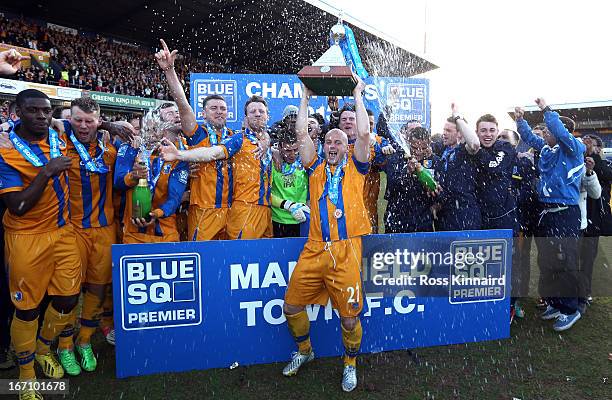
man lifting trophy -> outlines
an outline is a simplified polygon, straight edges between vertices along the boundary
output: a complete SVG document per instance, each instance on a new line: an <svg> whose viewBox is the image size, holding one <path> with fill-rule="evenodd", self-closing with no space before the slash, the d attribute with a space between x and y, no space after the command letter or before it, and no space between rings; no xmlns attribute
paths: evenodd
<svg viewBox="0 0 612 400"><path fill-rule="evenodd" d="M370 168L370 125L362 93L366 87L361 75L365 72L360 60L355 59L356 47L351 29L339 23L332 28L333 46L313 66L304 68L299 75L304 84L302 96L295 125L296 138L300 158L309 178L310 220L308 239L300 255L287 287L283 309L289 331L294 339L298 350L292 354L290 361L283 370L283 376L295 376L301 367L315 358L310 338L310 321L305 307L311 304L327 305L328 299L339 314L344 350L343 362L344 366L341 384L342 389L348 393L357 387L357 356L360 350L363 332L359 317L364 303L361 274L362 254L362 237L371 233L371 226L363 198L365 178ZM351 94L354 99L355 142L349 146L347 133L337 127L326 132L323 148L323 155L319 155L308 131L308 114L310 97L315 93L325 95ZM346 64L347 59L355 69L355 73Z"/></svg>
<svg viewBox="0 0 612 400"><path fill-rule="evenodd" d="M298 76L305 86L312 90L314 94L328 96L350 96L356 86L358 81L355 73L363 79L367 78L367 73L364 68L358 52L356 42L351 28L343 24L340 18L338 23L331 28L331 47L311 66L306 66L298 72Z"/></svg>

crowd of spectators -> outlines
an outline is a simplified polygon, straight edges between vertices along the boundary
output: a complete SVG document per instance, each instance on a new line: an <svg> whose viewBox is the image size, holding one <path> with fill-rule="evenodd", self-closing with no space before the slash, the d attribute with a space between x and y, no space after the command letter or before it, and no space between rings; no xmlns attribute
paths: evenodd
<svg viewBox="0 0 612 400"><path fill-rule="evenodd" d="M10 102L11 101L7 100L6 101L2 101L0 104L0 120L1 122L5 122L8 120L9 116L9 108Z"/></svg>
<svg viewBox="0 0 612 400"><path fill-rule="evenodd" d="M90 37L83 35L49 28L24 19L8 19L0 17L0 42L16 46L49 52L51 59L48 69L33 63L29 68L19 70L14 78L22 81L72 87L82 89L164 100L169 100L169 94L163 80L163 75L150 56L151 49L120 42L98 35ZM224 67L215 63L207 62L185 55L181 63L177 63L176 70L186 88L189 71L210 72L224 72Z"/></svg>

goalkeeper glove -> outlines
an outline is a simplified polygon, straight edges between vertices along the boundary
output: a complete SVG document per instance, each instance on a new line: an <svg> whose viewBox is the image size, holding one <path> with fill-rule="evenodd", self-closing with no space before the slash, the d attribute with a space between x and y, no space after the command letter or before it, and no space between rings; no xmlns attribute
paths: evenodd
<svg viewBox="0 0 612 400"><path fill-rule="evenodd" d="M302 223L306 221L306 214L310 214L310 208L306 205L302 203L291 202L287 200L282 200L281 207L290 212L292 216L298 223Z"/></svg>

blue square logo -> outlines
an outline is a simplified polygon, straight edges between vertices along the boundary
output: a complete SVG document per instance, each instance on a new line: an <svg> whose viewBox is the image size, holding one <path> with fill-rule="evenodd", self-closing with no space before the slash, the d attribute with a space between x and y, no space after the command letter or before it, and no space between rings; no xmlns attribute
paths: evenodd
<svg viewBox="0 0 612 400"><path fill-rule="evenodd" d="M396 82L389 82L386 88L386 98L392 110L390 122L390 126L394 129L400 129L402 125L409 121L418 121L427 126L427 114L426 105L428 88L426 84L418 83Z"/></svg>
<svg viewBox="0 0 612 400"><path fill-rule="evenodd" d="M173 302L187 302L195 300L195 285L193 281L174 281L173 284Z"/></svg>

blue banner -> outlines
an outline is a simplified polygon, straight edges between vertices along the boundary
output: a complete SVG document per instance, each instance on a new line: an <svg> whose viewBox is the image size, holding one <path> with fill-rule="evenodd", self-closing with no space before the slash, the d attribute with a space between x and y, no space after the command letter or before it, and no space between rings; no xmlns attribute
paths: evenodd
<svg viewBox="0 0 612 400"><path fill-rule="evenodd" d="M301 81L294 75L252 74L220 74L192 73L190 82L191 103L199 123L205 121L201 103L207 95L216 94L223 96L227 102L228 110L227 126L234 130L240 130L244 115L244 104L251 95L258 95L267 99L270 111L270 123L281 120L283 110L288 104L299 106L302 93ZM425 127L430 128L429 81L424 79L393 77L369 77L364 80L367 84L364 95L365 106L372 110L377 119L382 107L388 104L392 110L389 123L391 129L398 131L403 124L412 120L420 121ZM326 97L316 96L310 100L311 111L320 113L328 120L330 112ZM344 97L345 102L353 101L351 97Z"/></svg>
<svg viewBox="0 0 612 400"><path fill-rule="evenodd" d="M287 361L295 346L287 328L282 309L286 288L306 238L113 245L114 310L116 335L116 374L121 377L176 371L228 367L236 362L242 365ZM508 230L386 235L371 235L363 239L363 287L365 302L362 318L364 337L361 349L364 353L507 338L509 334L509 281L511 261L512 232ZM318 356L335 356L343 353L339 316L329 303L326 307L316 305L307 307L313 345Z"/></svg>

